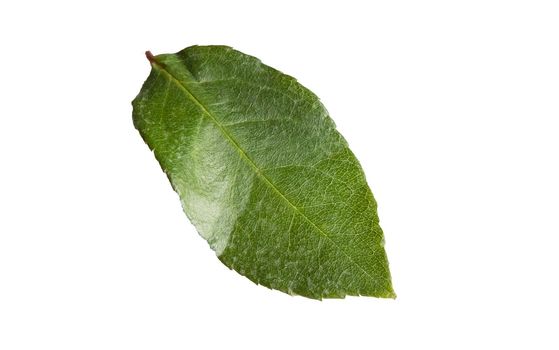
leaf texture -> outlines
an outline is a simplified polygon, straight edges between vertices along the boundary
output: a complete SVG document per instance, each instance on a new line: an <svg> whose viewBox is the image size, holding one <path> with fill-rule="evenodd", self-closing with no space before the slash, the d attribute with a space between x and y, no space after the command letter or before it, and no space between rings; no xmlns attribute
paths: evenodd
<svg viewBox="0 0 559 350"><path fill-rule="evenodd" d="M259 284L288 293L319 299L349 295L360 295L393 298L394 294L375 202L361 167L316 95L301 85L293 78L265 65L258 59L225 46L192 46L174 54L148 56L152 69L138 96L133 100L133 122L156 157L180 198L185 213L224 264Z"/></svg>

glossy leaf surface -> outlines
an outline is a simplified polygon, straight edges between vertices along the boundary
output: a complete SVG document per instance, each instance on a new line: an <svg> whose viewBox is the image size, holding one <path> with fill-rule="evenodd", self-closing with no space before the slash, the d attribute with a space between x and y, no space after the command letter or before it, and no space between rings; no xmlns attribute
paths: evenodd
<svg viewBox="0 0 559 350"><path fill-rule="evenodd" d="M265 65L255 58L224 46L192 46L177 53L149 57L153 69L133 103L133 118L135 126L156 157L182 202L183 209L202 237L206 239L224 264L259 284L285 292L314 298L341 297L348 295L363 295L381 297L394 297L375 201L358 162L317 97L293 78Z"/></svg>

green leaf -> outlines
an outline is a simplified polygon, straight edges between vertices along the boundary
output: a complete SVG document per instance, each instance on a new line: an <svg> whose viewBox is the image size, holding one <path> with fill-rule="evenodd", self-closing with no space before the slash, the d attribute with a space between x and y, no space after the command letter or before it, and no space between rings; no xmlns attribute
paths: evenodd
<svg viewBox="0 0 559 350"><path fill-rule="evenodd" d="M154 56L146 53L153 69L133 103L133 123L154 154L180 198L185 213L224 264L259 284L288 293L317 299L358 295L394 298L387 258L383 246L384 240L376 210L377 206L359 163L316 95L298 83L295 79L261 63L258 59L225 46L192 46L177 53Z"/></svg>

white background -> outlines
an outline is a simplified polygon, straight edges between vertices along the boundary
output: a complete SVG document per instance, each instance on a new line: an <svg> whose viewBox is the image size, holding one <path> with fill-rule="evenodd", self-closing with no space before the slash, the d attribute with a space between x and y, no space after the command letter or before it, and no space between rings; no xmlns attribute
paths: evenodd
<svg viewBox="0 0 559 350"><path fill-rule="evenodd" d="M0 349L378 349L557 349L559 345L559 162L559 8L556 1L438 1L334 2L154 1L147 2L7 1L0 4L0 163ZM294 76L320 96L363 166L378 203L397 299L351 298L318 302L259 287L223 266L185 217L174 191L131 123L131 102L150 70L143 51L149 49L155 54L173 52L194 44L228 44Z"/></svg>

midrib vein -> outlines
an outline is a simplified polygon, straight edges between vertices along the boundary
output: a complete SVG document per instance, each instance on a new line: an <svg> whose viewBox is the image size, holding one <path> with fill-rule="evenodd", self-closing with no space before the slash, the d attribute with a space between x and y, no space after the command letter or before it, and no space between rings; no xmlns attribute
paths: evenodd
<svg viewBox="0 0 559 350"><path fill-rule="evenodd" d="M221 132L237 150L242 158L252 167L257 175L280 197L313 227L329 241L352 263L356 266L369 278L374 282L376 281L361 265L356 262L334 241L318 226L311 220L296 206L284 195L260 169L228 131L213 115L191 91L186 85L167 70L165 66L159 64L157 61L152 63L152 67L158 69L166 74L170 79L176 83L192 102L198 106L207 117L218 127Z"/></svg>

